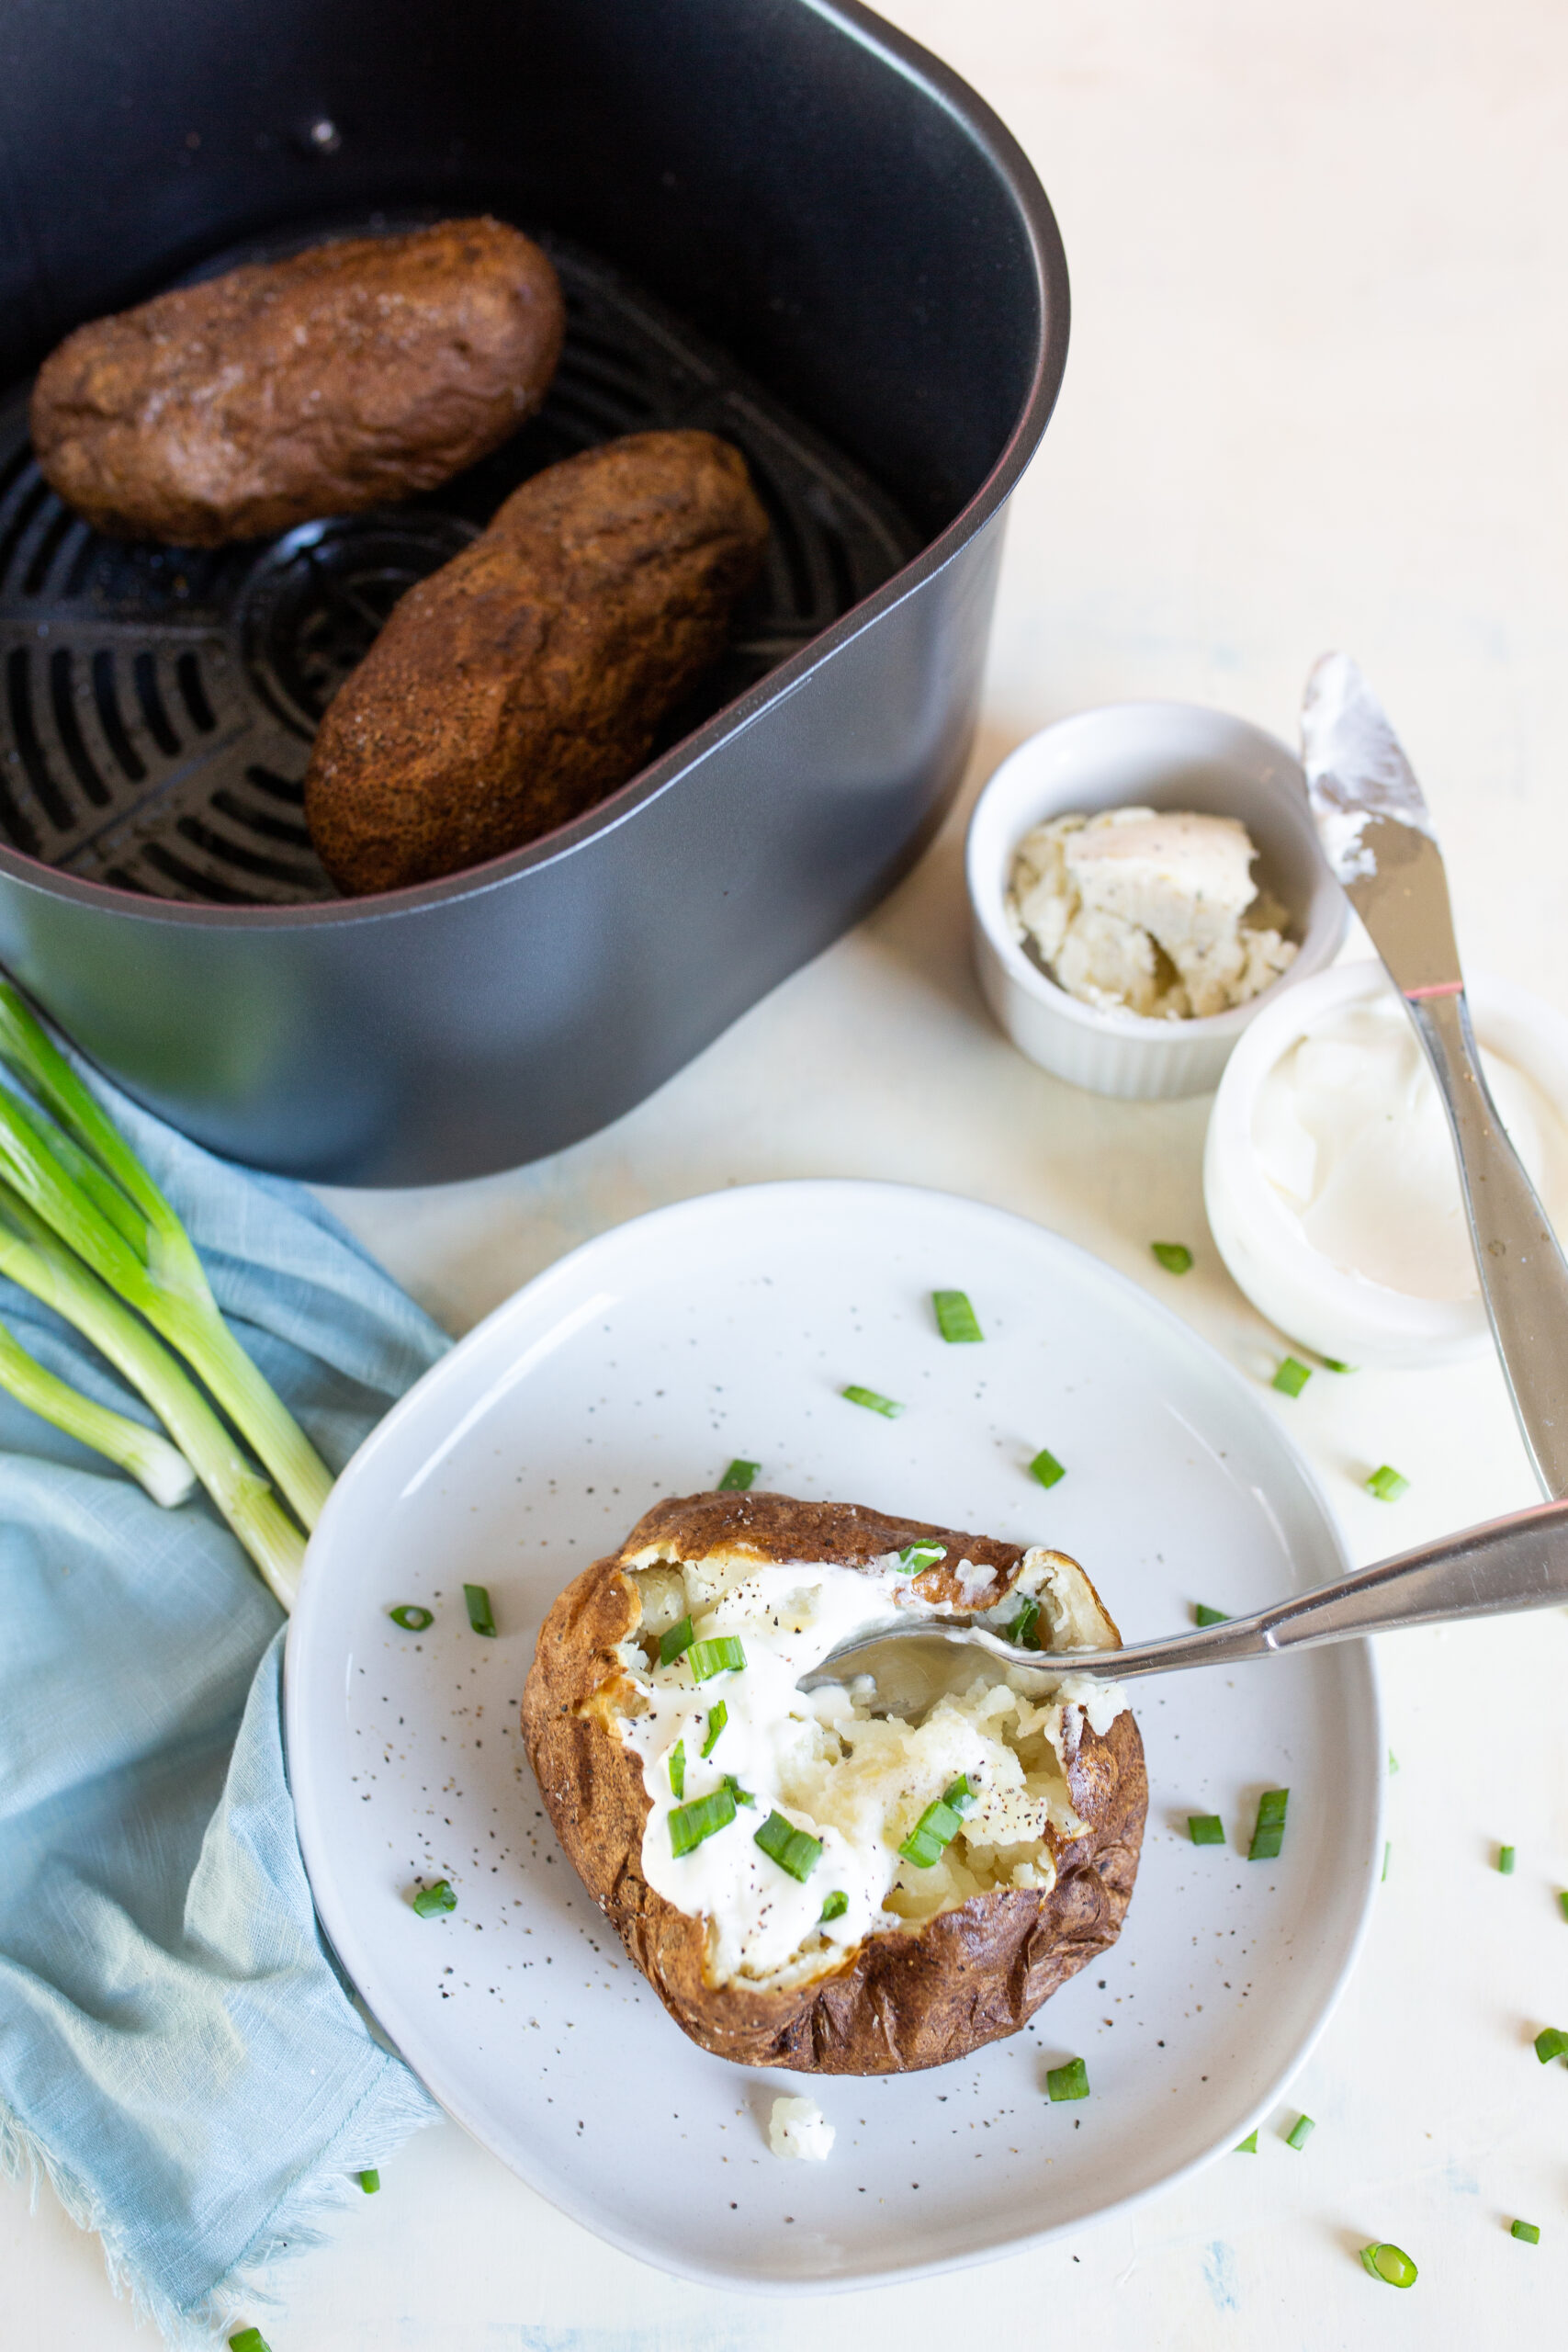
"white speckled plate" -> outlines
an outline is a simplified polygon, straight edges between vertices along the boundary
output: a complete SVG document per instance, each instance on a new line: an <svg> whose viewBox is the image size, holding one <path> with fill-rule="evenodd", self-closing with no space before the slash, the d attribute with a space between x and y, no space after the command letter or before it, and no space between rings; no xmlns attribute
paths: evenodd
<svg viewBox="0 0 1568 2352"><path fill-rule="evenodd" d="M1363 1645L1137 1685L1153 1799L1142 1871L1122 1940L1045 2006L1029 2030L953 2066L887 2081L800 2077L731 2066L690 2045L620 1950L555 1844L520 1746L517 1709L539 1622L559 1587L660 1498L714 1486L733 1455L759 1460L764 1485L1063 1547L1084 1561L1129 1638L1178 1631L1200 1600L1234 1613L1345 1570L1335 1527L1309 1476L1247 1384L1147 1296L1057 1238L1007 1214L941 1194L861 1182L792 1182L732 1191L654 1213L581 1248L495 1312L401 1401L340 1479L311 1544L287 1656L288 1751L304 1852L325 1928L368 2006L447 2110L547 2197L616 2245L691 2278L772 2290L857 2283L953 2265L1056 2233L1140 2199L1233 2146L1278 2097L1325 2023L1357 1954L1381 1857L1383 1742L1373 1668ZM765 2144L772 2098L812 2088L838 2132L826 2165L775 2160ZM1289 1833L1277 1864L1243 1860L1260 1789L1290 1786ZM933 1287L964 1288L986 1334L983 1346L944 1344L930 1310ZM1043 2073L1071 2054L1087 2059L1090 2098L1050 2104ZM425 1921L409 1907L415 1882L442 1875L457 1889L456 1913ZM489 1586L499 1638L470 1632L462 1583ZM891 1422L840 1399L853 1381L908 1402ZM1193 1849L1184 1826L1190 1812L1221 1814L1228 1845ZM402 1601L434 1610L427 1634L400 1633L386 1612ZM1048 1493L1025 1474L1042 1446L1067 1467Z"/></svg>

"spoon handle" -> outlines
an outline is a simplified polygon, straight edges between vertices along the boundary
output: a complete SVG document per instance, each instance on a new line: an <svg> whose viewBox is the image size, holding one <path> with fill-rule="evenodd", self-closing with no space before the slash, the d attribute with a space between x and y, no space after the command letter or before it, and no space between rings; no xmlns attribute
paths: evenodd
<svg viewBox="0 0 1568 2352"><path fill-rule="evenodd" d="M1568 1604L1568 1501L1551 1501L1395 1555L1334 1583L1307 1591L1251 1616L1116 1652L1072 1654L1070 1668L1119 1680L1190 1667L1224 1664L1412 1626ZM1051 1663L1069 1663L1060 1653Z"/></svg>
<svg viewBox="0 0 1568 2352"><path fill-rule="evenodd" d="M1430 1064L1450 1124L1480 1283L1521 1434L1544 1494L1568 1496L1568 1263L1520 1159L1497 1114L1485 1082L1463 990L1405 999L1408 1011Z"/></svg>

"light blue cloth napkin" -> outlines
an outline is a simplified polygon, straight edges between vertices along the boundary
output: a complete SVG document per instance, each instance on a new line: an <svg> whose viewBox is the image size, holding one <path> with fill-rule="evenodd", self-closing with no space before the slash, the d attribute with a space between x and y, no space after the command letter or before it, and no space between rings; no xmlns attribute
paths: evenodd
<svg viewBox="0 0 1568 2352"><path fill-rule="evenodd" d="M120 1473L0 1394L0 2172L46 2174L75 2219L101 2233L113 2278L175 2342L210 2342L279 2251L314 2239L330 2207L437 2109L412 2075L367 2031L322 1947L297 1843L280 1733L281 1613L206 1497L164 1512ZM336 1472L391 1402L447 1345L438 1329L299 1187L228 1168L100 1085L96 1090L193 1234L226 1317ZM0 1280L0 1315L47 1365L122 1412L152 1418L105 1363L46 1309Z"/></svg>

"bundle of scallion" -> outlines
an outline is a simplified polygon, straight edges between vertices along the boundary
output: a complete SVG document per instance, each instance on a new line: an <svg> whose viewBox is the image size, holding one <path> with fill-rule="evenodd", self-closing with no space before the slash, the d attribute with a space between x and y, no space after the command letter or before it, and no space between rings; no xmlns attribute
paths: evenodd
<svg viewBox="0 0 1568 2352"><path fill-rule="evenodd" d="M27 1091L0 1083L0 1272L56 1310L95 1345L156 1412L175 1445L93 1403L44 1370L6 1333L0 1347L0 1384L26 1405L130 1470L161 1502L184 1499L175 1464L181 1455L220 1509L285 1608L292 1604L305 1546L300 1529L313 1526L332 1484L331 1475L295 1420L224 1323L196 1251L173 1208L15 990L0 981L0 1060ZM184 1358L263 1466L253 1467L215 1408L170 1352ZM299 1523L290 1517L264 1472L272 1474Z"/></svg>

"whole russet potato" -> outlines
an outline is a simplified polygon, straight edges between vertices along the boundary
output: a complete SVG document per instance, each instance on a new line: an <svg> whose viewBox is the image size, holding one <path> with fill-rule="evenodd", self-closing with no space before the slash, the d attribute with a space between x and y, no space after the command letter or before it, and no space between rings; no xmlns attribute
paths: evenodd
<svg viewBox="0 0 1568 2352"><path fill-rule="evenodd" d="M404 234L331 242L276 263L246 266L78 328L45 361L31 394L30 428L39 467L62 499L107 535L203 548L277 532L311 519L351 513L434 488L498 447L540 406L558 364L565 326L560 285L546 254L521 232L489 217L449 221Z"/></svg>
<svg viewBox="0 0 1568 2352"><path fill-rule="evenodd" d="M306 782L305 814L314 844L333 879L352 894L388 890L454 873L510 851L578 816L645 763L659 725L724 648L735 600L758 573L769 526L739 450L705 431L631 435L586 451L529 479L506 501L479 540L403 596L366 659L337 692L319 730Z"/></svg>

